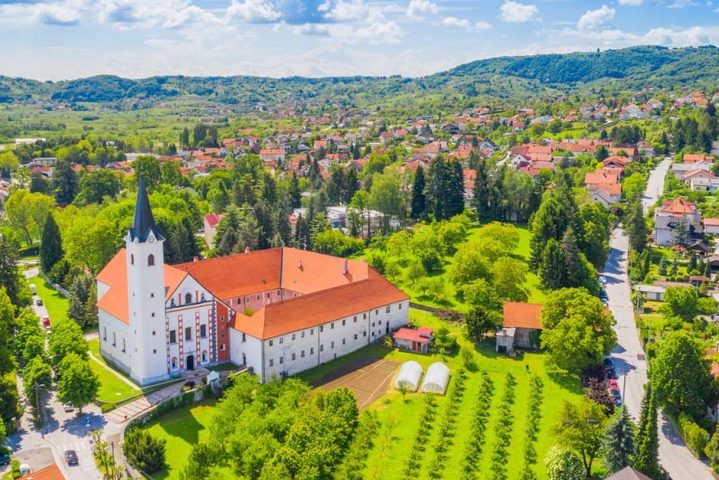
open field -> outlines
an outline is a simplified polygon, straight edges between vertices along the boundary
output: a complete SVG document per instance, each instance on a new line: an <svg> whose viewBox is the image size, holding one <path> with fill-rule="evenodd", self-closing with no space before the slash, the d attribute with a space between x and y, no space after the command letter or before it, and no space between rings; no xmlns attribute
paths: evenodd
<svg viewBox="0 0 719 480"><path fill-rule="evenodd" d="M354 392L360 409L364 409L384 394L387 391L400 363L369 357L359 357L314 382L313 386L329 390L341 387L347 387Z"/></svg>

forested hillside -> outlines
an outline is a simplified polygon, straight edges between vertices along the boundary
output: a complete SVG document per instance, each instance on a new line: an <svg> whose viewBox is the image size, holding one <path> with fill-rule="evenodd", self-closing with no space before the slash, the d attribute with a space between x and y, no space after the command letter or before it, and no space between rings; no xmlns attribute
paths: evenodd
<svg viewBox="0 0 719 480"><path fill-rule="evenodd" d="M223 104L236 104L250 108L262 105L278 106L307 103L323 106L330 105L364 107L386 102L437 95L443 96L516 98L581 89L592 90L615 88L622 89L692 87L715 82L719 74L719 49L713 46L677 49L645 46L624 49L582 53L537 55L521 57L505 57L482 60L462 65L448 71L413 79L396 76L386 77L271 78L242 76L228 77L200 77L166 76L132 80L106 75L54 83L0 76L0 103L31 99L72 103L81 102L114 102L119 104L150 103L178 97L195 96Z"/></svg>

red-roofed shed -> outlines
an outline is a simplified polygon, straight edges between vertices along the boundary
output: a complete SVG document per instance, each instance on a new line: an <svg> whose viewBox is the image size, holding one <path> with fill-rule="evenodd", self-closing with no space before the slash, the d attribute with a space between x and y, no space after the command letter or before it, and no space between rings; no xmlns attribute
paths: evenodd
<svg viewBox="0 0 719 480"><path fill-rule="evenodd" d="M430 344L432 339L432 329L427 327L422 327L418 329L406 328L400 328L393 336L395 344L400 348L406 350L423 353L428 353Z"/></svg>

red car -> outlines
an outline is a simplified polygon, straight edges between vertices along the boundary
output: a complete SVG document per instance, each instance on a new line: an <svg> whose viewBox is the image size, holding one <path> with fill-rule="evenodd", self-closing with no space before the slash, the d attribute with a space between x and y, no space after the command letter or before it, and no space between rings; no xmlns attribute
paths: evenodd
<svg viewBox="0 0 719 480"><path fill-rule="evenodd" d="M49 317L43 317L42 320L42 324L43 328L50 328L50 326L51 326Z"/></svg>
<svg viewBox="0 0 719 480"><path fill-rule="evenodd" d="M608 387L610 391L619 391L618 383L616 379L609 379L607 383Z"/></svg>

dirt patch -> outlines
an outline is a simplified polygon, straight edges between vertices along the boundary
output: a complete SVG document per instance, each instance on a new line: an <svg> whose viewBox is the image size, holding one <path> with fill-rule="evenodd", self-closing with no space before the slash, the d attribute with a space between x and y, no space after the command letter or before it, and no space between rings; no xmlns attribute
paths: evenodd
<svg viewBox="0 0 719 480"><path fill-rule="evenodd" d="M365 408L386 392L392 378L399 364L393 361L368 357L360 357L336 369L311 384L314 386L329 390L344 386L352 390L357 398L358 406L361 409Z"/></svg>

